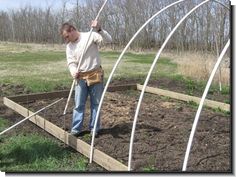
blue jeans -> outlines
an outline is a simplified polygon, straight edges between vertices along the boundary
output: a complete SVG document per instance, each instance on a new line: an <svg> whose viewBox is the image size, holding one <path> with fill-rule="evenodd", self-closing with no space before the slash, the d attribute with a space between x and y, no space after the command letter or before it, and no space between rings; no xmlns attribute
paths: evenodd
<svg viewBox="0 0 236 177"><path fill-rule="evenodd" d="M91 114L89 126L89 130L93 130L95 122L97 111L101 97L103 90L103 82L99 83L89 86L87 86L86 81L87 80L79 80L76 86L75 87L75 107L73 111L73 115L72 126L71 132L77 133L81 132L84 118L85 113L85 109L86 101L89 94L90 96L90 104ZM100 128L100 118L98 118L96 133Z"/></svg>

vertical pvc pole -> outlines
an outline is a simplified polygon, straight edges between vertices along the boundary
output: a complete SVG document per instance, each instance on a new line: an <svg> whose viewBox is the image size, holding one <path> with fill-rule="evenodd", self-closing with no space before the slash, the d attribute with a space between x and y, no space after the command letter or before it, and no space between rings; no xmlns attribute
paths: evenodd
<svg viewBox="0 0 236 177"><path fill-rule="evenodd" d="M110 74L103 91L100 102L98 108L95 120L94 129L92 137L91 147L90 152L90 163L92 163L93 151L94 141L95 135L98 119L105 94L110 83L113 75L124 54L129 47L133 41L145 26L151 21L158 15L162 12L166 10L174 5L175 5L179 3L184 1L186 0L179 0L167 6L159 11L155 14L143 24L140 28L131 39L126 46L119 57L114 66Z"/></svg>
<svg viewBox="0 0 236 177"><path fill-rule="evenodd" d="M89 41L93 30L92 26L89 32L89 35L85 45L84 46L82 53L82 55L80 57L79 62L77 68L77 72L79 72L79 68L85 52ZM70 91L66 104L63 114L64 115L66 114L66 110L67 110L70 99L73 91L76 80L75 78L72 83ZM105 6L108 0L105 0L105 1L102 6L97 15L94 21L96 21L99 17L101 12Z"/></svg>
<svg viewBox="0 0 236 177"><path fill-rule="evenodd" d="M128 165L128 169L130 172L131 168L132 152L133 146L134 136L137 120L141 104L144 94L146 87L150 78L152 72L159 58L162 51L166 45L169 40L176 30L185 19L193 12L198 8L206 3L211 0L206 0L196 6L191 10L181 19L168 36L165 41L161 47L154 60L147 76L141 92L140 96L136 110L134 119L133 124L131 136L130 143L129 156Z"/></svg>
<svg viewBox="0 0 236 177"><path fill-rule="evenodd" d="M191 147L195 132L198 122L199 118L203 105L204 102L206 97L211 84L214 76L219 66L221 61L227 50L230 44L230 40L228 40L228 41L220 55L220 56L217 61L215 65L208 81L202 97L196 114L192 128L188 143L186 152L183 165L182 171L186 171L187 164Z"/></svg>

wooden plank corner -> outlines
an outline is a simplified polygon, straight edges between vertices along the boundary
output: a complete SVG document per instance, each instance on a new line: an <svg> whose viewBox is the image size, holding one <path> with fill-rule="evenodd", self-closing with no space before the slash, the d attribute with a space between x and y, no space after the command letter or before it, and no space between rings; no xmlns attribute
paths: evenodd
<svg viewBox="0 0 236 177"><path fill-rule="evenodd" d="M90 145L83 141L70 134L59 127L48 121L44 118L40 116L36 115L29 119L29 120L52 135L66 144L70 146L82 154L89 158L90 156ZM115 159L109 156L103 152L95 148L94 147L93 160L93 161L104 168L109 171L117 171L121 172L122 171L128 171L128 167ZM17 103L10 99L4 96L3 100L4 104L8 107L12 109L20 114L25 117L29 116L30 115L34 113Z"/></svg>

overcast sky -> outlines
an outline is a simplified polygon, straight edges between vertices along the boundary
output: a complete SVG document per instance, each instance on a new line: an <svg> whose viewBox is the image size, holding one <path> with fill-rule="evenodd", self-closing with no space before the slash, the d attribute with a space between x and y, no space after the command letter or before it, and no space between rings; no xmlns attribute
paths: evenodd
<svg viewBox="0 0 236 177"><path fill-rule="evenodd" d="M0 0L0 10L8 11L6 10L11 9L18 9L25 6L30 5L34 7L38 7L45 8L52 5L53 9L57 8L62 6L62 0Z"/></svg>

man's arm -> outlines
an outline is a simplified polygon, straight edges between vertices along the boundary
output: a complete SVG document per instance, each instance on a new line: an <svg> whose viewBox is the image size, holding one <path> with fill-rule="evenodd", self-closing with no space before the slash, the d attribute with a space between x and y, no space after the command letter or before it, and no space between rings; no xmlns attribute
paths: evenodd
<svg viewBox="0 0 236 177"><path fill-rule="evenodd" d="M98 34L95 33L94 36L94 42L100 45L102 42L106 43L110 43L112 42L112 38L110 34L106 31L103 29L102 28L100 24L99 25L98 21L92 21L92 23L91 27L92 27L96 30Z"/></svg>
<svg viewBox="0 0 236 177"><path fill-rule="evenodd" d="M77 66L78 65L76 61L73 56L72 52L67 45L66 52L67 63L71 76L75 79L78 77Z"/></svg>
<svg viewBox="0 0 236 177"><path fill-rule="evenodd" d="M98 32L100 35L101 35L105 43L111 43L112 42L112 38L110 34L106 31L102 29Z"/></svg>

